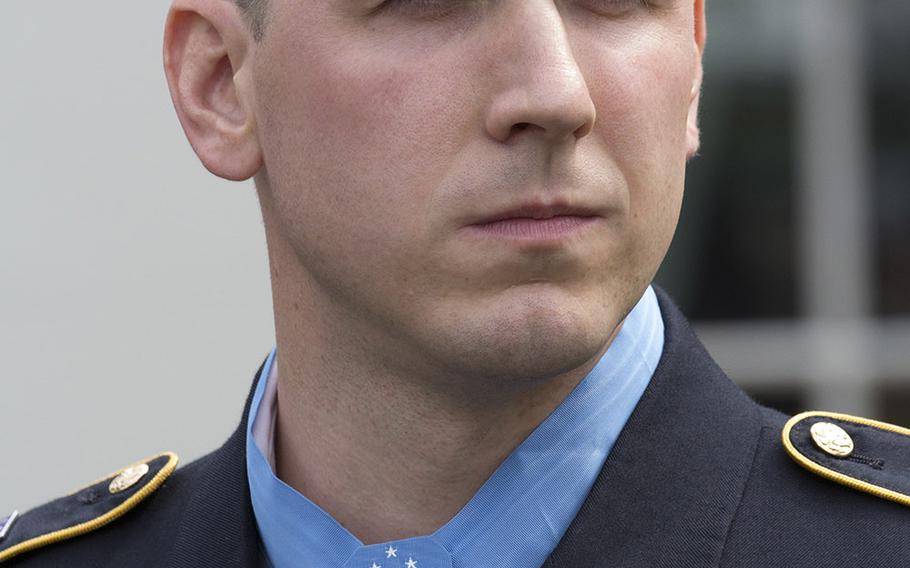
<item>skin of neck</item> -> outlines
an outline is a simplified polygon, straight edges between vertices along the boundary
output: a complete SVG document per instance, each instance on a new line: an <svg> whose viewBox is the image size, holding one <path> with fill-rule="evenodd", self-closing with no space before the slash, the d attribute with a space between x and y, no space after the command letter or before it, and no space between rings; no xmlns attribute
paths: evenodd
<svg viewBox="0 0 910 568"><path fill-rule="evenodd" d="M606 345L583 366L556 376L521 383L478 380L409 356L392 335L352 317L323 294L296 259L289 244L268 233L278 353L278 389L275 437L276 475L319 506L366 545L432 534L457 514L512 451L566 398L598 361L622 326L617 326Z"/></svg>

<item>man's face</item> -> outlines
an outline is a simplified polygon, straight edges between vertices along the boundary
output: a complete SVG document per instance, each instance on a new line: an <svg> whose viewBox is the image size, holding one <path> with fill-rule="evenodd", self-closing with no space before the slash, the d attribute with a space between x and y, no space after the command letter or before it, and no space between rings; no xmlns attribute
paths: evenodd
<svg viewBox="0 0 910 568"><path fill-rule="evenodd" d="M669 245L678 218L687 156L697 147L697 135L686 127L695 107L700 61L693 0L476 0L271 0L269 26L256 51L251 77L258 138L266 165L257 178L267 207L270 238L283 240L306 276L308 289L339 327L390 341L411 361L432 362L451 371L489 377L544 377L580 366L595 357L653 277ZM508 217L546 217L560 214L563 219L495 221Z"/></svg>

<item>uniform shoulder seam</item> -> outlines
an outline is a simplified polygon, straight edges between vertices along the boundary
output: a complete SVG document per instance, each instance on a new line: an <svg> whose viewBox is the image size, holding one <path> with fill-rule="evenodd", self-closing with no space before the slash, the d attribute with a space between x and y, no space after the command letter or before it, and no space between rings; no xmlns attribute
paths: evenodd
<svg viewBox="0 0 910 568"><path fill-rule="evenodd" d="M812 473L846 487L910 507L910 477L904 467L901 454L910 451L910 429L874 420L839 413L820 411L810 411L793 416L785 423L781 432L782 443L789 456L800 466Z"/></svg>
<svg viewBox="0 0 910 568"><path fill-rule="evenodd" d="M6 536L12 538L9 547L4 549L0 540L0 564L28 552L93 532L119 519L159 489L176 468L179 458L174 452L164 452L148 459L137 462L71 494L27 513L21 517L32 516L31 526L38 526L46 530L37 530L33 535L15 535L15 527L8 523ZM73 518L58 518L59 504L71 504L70 509L81 512L79 505L97 505L93 513L86 518L73 513Z"/></svg>

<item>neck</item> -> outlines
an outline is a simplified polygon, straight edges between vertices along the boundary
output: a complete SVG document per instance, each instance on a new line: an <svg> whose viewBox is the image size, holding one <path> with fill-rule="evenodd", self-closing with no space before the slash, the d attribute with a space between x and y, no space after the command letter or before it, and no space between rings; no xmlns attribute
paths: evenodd
<svg viewBox="0 0 910 568"><path fill-rule="evenodd" d="M329 513L365 545L431 534L451 519L466 504L504 459L553 411L585 375L585 371L565 375L518 394L496 397L495 404L461 400L412 387L412 379L346 369L342 374L330 365L312 365L312 360L279 343L278 417L276 431L277 475Z"/></svg>
<svg viewBox="0 0 910 568"><path fill-rule="evenodd" d="M350 356L357 349L343 338L317 332L299 318L278 317L278 410L275 437L277 476L322 508L363 543L370 544L432 534L458 513L505 458L557 407L594 366L608 345L583 367L525 385L500 388L479 385L475 377L463 378L464 390L451 388L458 381L450 376L441 387L437 373L406 373L386 365ZM293 305L285 307L275 297L278 314L295 315Z"/></svg>
<svg viewBox="0 0 910 568"><path fill-rule="evenodd" d="M617 326L609 341L583 365L553 375L525 380L498 380L494 377L478 377L440 366L430 358L422 359L390 333L355 319L323 293L294 262L276 263L276 257L291 258L273 251L274 241L270 239L278 353L278 408L275 435L276 472L278 477L322 508L363 543L370 544L432 534L456 515L507 456L557 407L598 362L621 326Z"/></svg>

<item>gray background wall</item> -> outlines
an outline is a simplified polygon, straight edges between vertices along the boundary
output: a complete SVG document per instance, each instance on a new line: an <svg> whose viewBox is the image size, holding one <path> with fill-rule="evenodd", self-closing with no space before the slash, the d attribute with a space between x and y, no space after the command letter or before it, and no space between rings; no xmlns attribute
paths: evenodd
<svg viewBox="0 0 910 568"><path fill-rule="evenodd" d="M0 19L0 356L3 366L0 382L0 516L71 491L115 469L164 450L175 450L185 462L220 444L236 426L252 375L274 342L267 264L261 222L252 183L236 184L217 179L201 167L179 128L167 91L161 61L161 38L168 0L67 2L3 1Z"/></svg>

